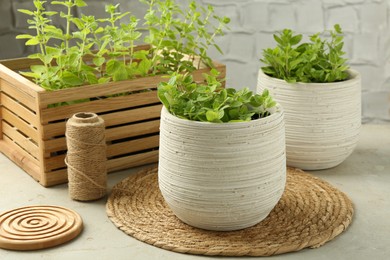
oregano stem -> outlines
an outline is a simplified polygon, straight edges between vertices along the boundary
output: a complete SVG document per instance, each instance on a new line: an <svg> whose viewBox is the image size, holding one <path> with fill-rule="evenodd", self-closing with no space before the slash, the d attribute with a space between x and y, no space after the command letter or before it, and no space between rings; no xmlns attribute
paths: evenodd
<svg viewBox="0 0 390 260"><path fill-rule="evenodd" d="M79 76L81 72L81 68L83 61L84 52L86 40L86 35L87 37L86 33L84 33L81 46L80 49L80 58L78 66L78 67Z"/></svg>
<svg viewBox="0 0 390 260"><path fill-rule="evenodd" d="M71 14L72 0L68 0L67 11L66 22L66 26L65 43L65 50L68 51L69 47L70 29L70 20Z"/></svg>
<svg viewBox="0 0 390 260"><path fill-rule="evenodd" d="M155 74L157 69L157 68L156 64L155 64L158 53L161 47L161 45L166 35L166 30L170 27L170 23L166 22L164 28L163 32L163 36L160 39L157 46L155 48L153 56L151 63L153 68L153 74ZM171 19L168 21L171 22Z"/></svg>
<svg viewBox="0 0 390 260"><path fill-rule="evenodd" d="M130 68L131 68L133 60L134 48L134 40L130 40L130 59L129 64Z"/></svg>
<svg viewBox="0 0 390 260"><path fill-rule="evenodd" d="M44 19L42 12L44 10L43 3L41 3L41 6L37 7L36 12L34 12L36 20L36 25L35 23L36 28L37 38L39 42L39 46L42 54L44 57L46 56L46 52L44 46L44 34L42 34L43 29ZM47 63L45 58L40 60L43 62L43 63L45 67L45 72L48 73L48 69L49 65ZM36 0L38 1L40 0Z"/></svg>

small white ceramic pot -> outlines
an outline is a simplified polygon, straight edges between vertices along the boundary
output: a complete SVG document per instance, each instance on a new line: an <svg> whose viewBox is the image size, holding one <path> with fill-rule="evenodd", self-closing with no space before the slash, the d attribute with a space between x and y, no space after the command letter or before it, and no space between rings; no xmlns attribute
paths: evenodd
<svg viewBox="0 0 390 260"><path fill-rule="evenodd" d="M265 218L279 201L284 190L286 178L285 135L283 113L281 109L268 117L247 122L225 123L212 123L192 121L181 119L170 114L164 107L161 112L160 135L159 166L158 175L160 189L165 200L176 216L184 222L188 224L202 229L224 231L241 229L255 225Z"/></svg>
<svg viewBox="0 0 390 260"><path fill-rule="evenodd" d="M262 92L265 88L269 90L274 99L283 107L285 113L287 165L307 170L314 170L325 169L337 166L345 160L353 151L358 141L361 124L361 77L359 73L349 69L349 78L345 81L330 83L288 83L284 80L273 78L267 75L260 69L258 79L257 92Z"/></svg>

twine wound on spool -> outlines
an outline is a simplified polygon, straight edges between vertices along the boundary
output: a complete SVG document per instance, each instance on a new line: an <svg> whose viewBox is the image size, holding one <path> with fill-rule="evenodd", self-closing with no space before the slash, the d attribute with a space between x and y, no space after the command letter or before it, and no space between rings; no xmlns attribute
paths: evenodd
<svg viewBox="0 0 390 260"><path fill-rule="evenodd" d="M70 197L74 200L84 201L95 200L104 197L107 192L107 178L106 153L105 130L104 120L93 113L77 113L70 118L66 124L66 139L68 150L65 162L68 168L69 192Z"/></svg>

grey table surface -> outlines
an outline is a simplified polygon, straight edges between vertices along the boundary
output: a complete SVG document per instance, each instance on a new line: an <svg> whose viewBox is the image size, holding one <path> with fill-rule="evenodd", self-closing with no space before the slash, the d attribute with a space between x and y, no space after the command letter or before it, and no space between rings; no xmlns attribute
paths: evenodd
<svg viewBox="0 0 390 260"><path fill-rule="evenodd" d="M320 248L314 249L306 249L296 252L270 257L272 259L390 259L390 124L375 125L367 124L362 127L360 140L353 154L340 165L334 168L320 171L311 171L314 175L324 179L348 195L354 203L355 211L352 224L346 231ZM0 152L0 212L23 206L34 205L57 205L70 208L79 213L84 221L84 229L79 237L63 245L48 249L35 251L22 252L0 249L0 259L75 259L117 259L217 259L225 257L210 257L181 254L161 249L139 241L125 234L116 228L108 218L105 212L105 206L106 198L92 202L79 202L73 201L69 198L66 184L56 186L49 188L42 187ZM136 171L141 168L137 168L115 173L109 175L108 182L109 188ZM232 256L228 259L238 259Z"/></svg>

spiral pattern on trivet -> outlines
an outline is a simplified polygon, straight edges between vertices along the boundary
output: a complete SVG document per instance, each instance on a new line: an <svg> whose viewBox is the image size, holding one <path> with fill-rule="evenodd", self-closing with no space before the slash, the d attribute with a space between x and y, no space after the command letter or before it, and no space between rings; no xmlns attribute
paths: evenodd
<svg viewBox="0 0 390 260"><path fill-rule="evenodd" d="M66 242L74 238L81 232L82 226L82 219L76 212L62 207L54 206L31 206L14 209L6 212L0 215L0 248L19 250L31 250L45 248L55 246Z"/></svg>

